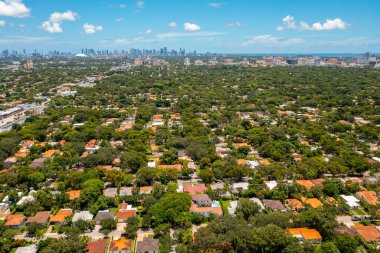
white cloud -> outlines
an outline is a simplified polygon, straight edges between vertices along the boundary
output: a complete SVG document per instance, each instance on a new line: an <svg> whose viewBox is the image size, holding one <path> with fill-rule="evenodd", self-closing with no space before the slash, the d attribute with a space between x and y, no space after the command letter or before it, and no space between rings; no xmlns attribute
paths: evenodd
<svg viewBox="0 0 380 253"><path fill-rule="evenodd" d="M87 34L93 34L97 32L97 31L101 31L103 30L103 26L95 26L91 24L87 23L86 22L83 26L84 32Z"/></svg>
<svg viewBox="0 0 380 253"><path fill-rule="evenodd" d="M119 8L127 8L127 5L125 4L121 4L120 3Z"/></svg>
<svg viewBox="0 0 380 253"><path fill-rule="evenodd" d="M141 34L147 34L145 35L151 34L153 30L150 28L148 29L144 32Z"/></svg>
<svg viewBox="0 0 380 253"><path fill-rule="evenodd" d="M211 2L213 3L209 3L208 6L215 8L221 8L224 4L225 3L215 2Z"/></svg>
<svg viewBox="0 0 380 253"><path fill-rule="evenodd" d="M276 27L278 31L282 31L286 29L295 29L302 30L319 31L330 30L334 30L341 29L339 30L347 29L350 25L341 19L340 18L330 19L326 19L326 20L322 25L320 22L316 22L312 24L311 25L306 22L302 21L298 24L297 24L293 16L288 15L282 19L284 25Z"/></svg>
<svg viewBox="0 0 380 253"><path fill-rule="evenodd" d="M177 23L175 22L170 22L168 25L169 28L174 29L177 27Z"/></svg>
<svg viewBox="0 0 380 253"><path fill-rule="evenodd" d="M229 23L225 24L225 27L240 27L241 25L241 23L240 22L237 22L233 23Z"/></svg>
<svg viewBox="0 0 380 253"><path fill-rule="evenodd" d="M0 20L0 27L1 27L5 26L6 22L2 20Z"/></svg>
<svg viewBox="0 0 380 253"><path fill-rule="evenodd" d="M118 18L114 21L119 22L125 21L124 20L124 18Z"/></svg>
<svg viewBox="0 0 380 253"><path fill-rule="evenodd" d="M2 0L4 1L0 1L0 16L4 16L15 17L20 18L29 16L30 12L30 9L23 4L22 0Z"/></svg>
<svg viewBox="0 0 380 253"><path fill-rule="evenodd" d="M13 36L15 37L1 38L0 39L0 44L12 45L13 44L22 44L20 45L26 44L30 44L34 43L48 41L52 39L48 37L39 37L21 36Z"/></svg>
<svg viewBox="0 0 380 253"><path fill-rule="evenodd" d="M139 8L143 8L145 3L143 2L145 1L137 1L136 3L136 7Z"/></svg>
<svg viewBox="0 0 380 253"><path fill-rule="evenodd" d="M75 21L78 15L77 13L73 12L70 10L67 11L62 13L56 12L52 13L49 20L48 21L44 21L41 26L42 29L50 33L60 33L63 31L60 25L63 21Z"/></svg>
<svg viewBox="0 0 380 253"><path fill-rule="evenodd" d="M198 27L198 25L187 22L185 23L184 24L184 29L187 31L197 31L201 29L199 25Z"/></svg>
<svg viewBox="0 0 380 253"><path fill-rule="evenodd" d="M191 33L181 32L176 33L172 32L174 33L162 33L156 34L156 37L160 39L169 39L181 37L206 37L217 36L225 34L226 33L220 32L195 32Z"/></svg>
<svg viewBox="0 0 380 253"><path fill-rule="evenodd" d="M268 46L274 46L272 45L279 46L277 45L284 46L298 44L305 42L302 40L304 39L296 38L285 38L275 37L271 35L259 35L253 37L247 41L242 44L247 45L245 46L250 45L260 44Z"/></svg>

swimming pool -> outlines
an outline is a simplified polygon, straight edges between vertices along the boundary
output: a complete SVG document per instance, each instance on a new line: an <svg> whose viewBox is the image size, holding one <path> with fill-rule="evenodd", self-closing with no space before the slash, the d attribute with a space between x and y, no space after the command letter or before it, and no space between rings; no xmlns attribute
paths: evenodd
<svg viewBox="0 0 380 253"><path fill-rule="evenodd" d="M212 203L212 207L219 207L220 205L221 204L217 201L213 201Z"/></svg>

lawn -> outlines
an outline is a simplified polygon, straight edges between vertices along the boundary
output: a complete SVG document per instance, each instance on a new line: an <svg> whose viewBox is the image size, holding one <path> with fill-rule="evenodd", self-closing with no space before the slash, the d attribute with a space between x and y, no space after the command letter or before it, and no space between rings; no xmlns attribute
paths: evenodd
<svg viewBox="0 0 380 253"><path fill-rule="evenodd" d="M224 214L225 215L229 214L228 209L228 207L231 201L229 200L223 200L221 201L220 201L222 205L222 209Z"/></svg>
<svg viewBox="0 0 380 253"><path fill-rule="evenodd" d="M354 209L356 210L351 210L351 212L355 215L367 215L367 214L364 210L360 209Z"/></svg>

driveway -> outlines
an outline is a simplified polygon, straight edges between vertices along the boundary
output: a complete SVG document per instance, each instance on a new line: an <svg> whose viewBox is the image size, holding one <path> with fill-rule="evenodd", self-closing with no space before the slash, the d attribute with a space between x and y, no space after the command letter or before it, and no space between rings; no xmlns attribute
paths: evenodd
<svg viewBox="0 0 380 253"><path fill-rule="evenodd" d="M337 220L340 223L344 223L347 227L351 228L350 227L354 225L354 223L351 218L351 216L339 216L338 215Z"/></svg>

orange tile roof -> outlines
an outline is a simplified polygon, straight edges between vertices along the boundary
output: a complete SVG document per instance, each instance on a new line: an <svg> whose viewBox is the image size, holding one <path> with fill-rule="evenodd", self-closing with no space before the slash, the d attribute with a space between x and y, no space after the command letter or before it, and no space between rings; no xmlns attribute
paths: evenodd
<svg viewBox="0 0 380 253"><path fill-rule="evenodd" d="M26 217L22 214L15 214L13 215L9 215L6 219L5 225L8 226L18 226L24 222Z"/></svg>
<svg viewBox="0 0 380 253"><path fill-rule="evenodd" d="M103 239L99 239L99 240L91 242L88 242L86 246L87 248L87 253L104 253L107 245L107 240Z"/></svg>
<svg viewBox="0 0 380 253"><path fill-rule="evenodd" d="M322 206L324 205L316 198L302 198L302 201L307 204L308 204L313 208L323 207Z"/></svg>
<svg viewBox="0 0 380 253"><path fill-rule="evenodd" d="M297 183L302 186L303 186L307 189L310 189L315 186L313 182L310 181L312 180L296 180L296 184Z"/></svg>
<svg viewBox="0 0 380 253"><path fill-rule="evenodd" d="M127 219L135 216L136 215L136 211L134 210L119 210L119 212L117 214L117 219L120 220L127 220Z"/></svg>
<svg viewBox="0 0 380 253"><path fill-rule="evenodd" d="M259 160L259 163L264 166L267 166L271 164L271 162L270 161L266 159L261 159L263 160Z"/></svg>
<svg viewBox="0 0 380 253"><path fill-rule="evenodd" d="M67 194L68 198L71 200L73 200L80 197L81 191L82 190L70 190L72 191L68 191Z"/></svg>
<svg viewBox="0 0 380 253"><path fill-rule="evenodd" d="M109 249L109 251L122 251L129 250L131 249L132 241L123 237L118 240L115 240L111 242Z"/></svg>
<svg viewBox="0 0 380 253"><path fill-rule="evenodd" d="M318 231L314 229L302 228L289 228L288 231L291 235L302 235L302 237L306 240L322 240L322 237Z"/></svg>
<svg viewBox="0 0 380 253"><path fill-rule="evenodd" d="M45 156L43 157L51 157L58 152L60 151L58 150L51 149L53 150L49 150L45 151L43 155Z"/></svg>
<svg viewBox="0 0 380 253"><path fill-rule="evenodd" d="M380 241L380 232L373 226L365 226L359 225L357 226L351 226L351 228L355 230L365 241Z"/></svg>
<svg viewBox="0 0 380 253"><path fill-rule="evenodd" d="M245 159L237 159L237 164L240 165L246 165L247 164L247 160Z"/></svg>
<svg viewBox="0 0 380 253"><path fill-rule="evenodd" d="M151 145L150 147L152 151L158 151L159 150L159 146L155 145Z"/></svg>
<svg viewBox="0 0 380 253"><path fill-rule="evenodd" d="M376 192L372 191L360 191L362 192L357 192L356 195L361 199L369 204L374 205L379 205L380 203L377 197L377 196Z"/></svg>
<svg viewBox="0 0 380 253"><path fill-rule="evenodd" d="M234 148L245 147L250 147L252 146L247 143L234 143L232 144Z"/></svg>
<svg viewBox="0 0 380 253"><path fill-rule="evenodd" d="M51 222L57 222L61 223L65 221L66 218L72 215L72 210L70 209L61 209L56 215L52 215L50 221Z"/></svg>
<svg viewBox="0 0 380 253"><path fill-rule="evenodd" d="M286 202L290 209L294 210L297 209L303 209L305 208L302 204L298 199L287 199Z"/></svg>
<svg viewBox="0 0 380 253"><path fill-rule="evenodd" d="M323 184L325 181L325 179L319 178L320 179L315 179L311 180L314 185L319 186L323 186Z"/></svg>
<svg viewBox="0 0 380 253"><path fill-rule="evenodd" d="M208 206L199 206L195 204L192 204L190 208L190 212L197 213L212 213L218 216L222 216L223 215L223 211L221 207L220 206L216 207Z"/></svg>
<svg viewBox="0 0 380 253"><path fill-rule="evenodd" d="M182 165L180 164L176 164L174 165L160 165L159 164L158 169L175 169L179 171L182 169Z"/></svg>

